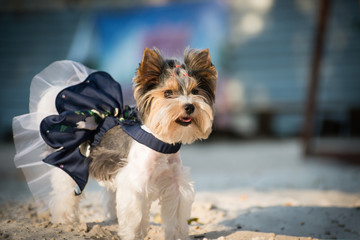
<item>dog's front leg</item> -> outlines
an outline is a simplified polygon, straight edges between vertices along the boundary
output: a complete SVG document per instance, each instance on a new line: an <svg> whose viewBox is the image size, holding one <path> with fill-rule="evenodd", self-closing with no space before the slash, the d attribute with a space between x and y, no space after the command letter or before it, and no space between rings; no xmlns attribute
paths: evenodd
<svg viewBox="0 0 360 240"><path fill-rule="evenodd" d="M147 234L149 225L150 207L150 203L147 188L146 190L148 176L147 178L142 162L132 158L128 165L121 170L116 177L116 208L119 227L118 235L124 240L144 239Z"/></svg>
<svg viewBox="0 0 360 240"><path fill-rule="evenodd" d="M133 191L135 190L123 185L120 189L119 187L116 194L117 208L117 215L119 227L118 235L120 236L122 240L142 240L146 236L149 225L149 204L147 199L144 193Z"/></svg>
<svg viewBox="0 0 360 240"><path fill-rule="evenodd" d="M103 206L105 210L105 216L107 221L111 222L116 220L117 219L116 206L116 193L115 189L109 188L111 187L106 187L106 183L105 185L102 181L98 182L100 186L105 186L103 190L102 194L103 198Z"/></svg>
<svg viewBox="0 0 360 240"><path fill-rule="evenodd" d="M160 195L161 214L163 222L163 226L165 231L165 240L175 240L179 239L183 240L187 239L189 230L188 225L188 220L191 214L191 208L194 198L194 191L192 181L188 172L188 170L183 168L181 164L180 159L179 159L174 162L170 163L170 174L166 175L168 176L166 181L162 181L164 185Z"/></svg>

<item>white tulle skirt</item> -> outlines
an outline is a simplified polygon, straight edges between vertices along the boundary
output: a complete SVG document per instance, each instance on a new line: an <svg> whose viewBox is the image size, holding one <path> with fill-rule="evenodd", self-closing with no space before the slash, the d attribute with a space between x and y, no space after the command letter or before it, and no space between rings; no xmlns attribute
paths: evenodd
<svg viewBox="0 0 360 240"><path fill-rule="evenodd" d="M36 201L39 210L42 211L47 209L49 205L51 189L51 180L50 178L55 167L47 164L42 161L47 155L55 151L44 142L40 134L40 124L43 119L50 115L58 114L55 105L55 99L58 93L65 88L79 83L85 80L94 70L88 68L79 63L71 61L66 60L55 62L51 64L32 79L30 90L30 96L29 113L19 116L13 118L13 131L16 154L14 160L16 167L22 169L30 189Z"/></svg>

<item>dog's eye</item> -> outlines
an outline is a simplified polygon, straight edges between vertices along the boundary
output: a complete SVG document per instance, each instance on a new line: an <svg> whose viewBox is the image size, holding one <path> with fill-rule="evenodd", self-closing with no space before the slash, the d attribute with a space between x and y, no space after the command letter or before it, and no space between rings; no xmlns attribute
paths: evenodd
<svg viewBox="0 0 360 240"><path fill-rule="evenodd" d="M195 95L199 94L199 90L197 89L192 89L191 93L194 95Z"/></svg>
<svg viewBox="0 0 360 240"><path fill-rule="evenodd" d="M173 91L171 90L166 90L164 93L164 97L167 98L169 98L173 95Z"/></svg>

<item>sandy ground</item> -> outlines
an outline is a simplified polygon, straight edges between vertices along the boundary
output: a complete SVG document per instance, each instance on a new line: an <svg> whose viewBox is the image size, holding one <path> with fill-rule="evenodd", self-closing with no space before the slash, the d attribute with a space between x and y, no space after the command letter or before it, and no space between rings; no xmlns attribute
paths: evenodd
<svg viewBox="0 0 360 240"><path fill-rule="evenodd" d="M330 159L302 159L300 152L300 146L296 140L284 141L236 142L201 143L182 147L183 164L191 167L197 194L192 213L193 220L190 225L190 239L278 239L360 239L360 166L341 164ZM105 220L103 207L101 201L101 191L94 181L90 183L80 207L81 223L74 226L51 224L46 214L38 215L34 203L20 172L14 168L12 161L14 151L12 145L0 146L0 239L119 239L116 234L117 229L116 222L109 222ZM163 239L159 214L159 208L155 202L152 208L150 231L146 239Z"/></svg>

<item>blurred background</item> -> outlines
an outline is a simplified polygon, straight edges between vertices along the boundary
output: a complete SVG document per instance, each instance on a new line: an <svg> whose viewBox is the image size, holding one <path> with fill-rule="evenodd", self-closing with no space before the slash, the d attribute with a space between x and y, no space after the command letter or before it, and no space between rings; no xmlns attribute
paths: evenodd
<svg viewBox="0 0 360 240"><path fill-rule="evenodd" d="M354 0L128 0L0 0L0 200L7 199L29 198L30 194L21 171L15 168L13 160L15 150L12 141L12 117L28 113L29 90L32 77L56 60L70 59L81 62L91 68L109 72L123 87L126 104L133 104L131 80L141 59L144 48L158 47L166 57L182 57L185 47L204 49L209 48L213 62L219 73L216 103L216 114L213 133L208 141L183 147L181 153L185 165L190 167L194 179L196 191L200 192L235 189L240 195L229 195L229 206L236 206L240 209L233 221L222 223L235 229L270 232L295 236L307 236L331 239L358 239L360 235L360 173L360 1ZM215 192L214 197L222 197L227 194ZM342 160L350 160L358 164L349 164ZM207 194L203 196L206 201L212 201ZM87 190L97 189L90 183ZM336 157L343 161L333 161Z"/></svg>
<svg viewBox="0 0 360 240"><path fill-rule="evenodd" d="M234 0L215 1L157 0L53 0L0 0L0 87L0 138L2 142L12 141L11 124L13 116L28 113L29 89L32 77L52 62L58 60L69 59L81 62L92 68L109 72L124 88L127 103L132 105L131 79L141 59L143 48L156 46L166 57L181 57L185 48L209 48L213 62L219 73L214 132L210 139L277 139L304 137L306 154L319 153L351 156L358 159L360 130L360 17L359 0L334 0L330 1L312 0ZM317 83L313 88L310 83Z"/></svg>

